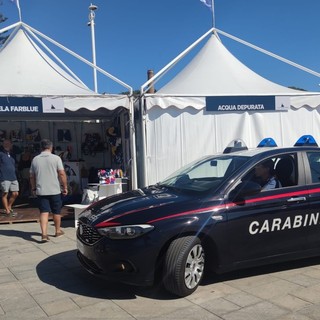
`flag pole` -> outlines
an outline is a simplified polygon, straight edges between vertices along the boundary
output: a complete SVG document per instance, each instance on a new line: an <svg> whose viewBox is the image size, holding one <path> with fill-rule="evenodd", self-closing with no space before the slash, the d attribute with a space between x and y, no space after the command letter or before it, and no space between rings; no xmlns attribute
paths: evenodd
<svg viewBox="0 0 320 320"><path fill-rule="evenodd" d="M95 5L91 4L89 7L89 11L90 11L89 15L89 19L88 26L92 27L91 28L91 33L92 47L93 65L95 66L93 69L94 89L94 90L97 94L98 91L97 80L96 58L96 54L95 37L95 25L94 21L95 17L95 12L93 12L99 8Z"/></svg>
<svg viewBox="0 0 320 320"><path fill-rule="evenodd" d="M11 0L12 2L16 4L18 11L19 17L19 21L22 22L22 18L20 5L19 0Z"/></svg>
<svg viewBox="0 0 320 320"><path fill-rule="evenodd" d="M214 30L215 28L215 11L214 4L214 0L211 0L212 17L212 26Z"/></svg>

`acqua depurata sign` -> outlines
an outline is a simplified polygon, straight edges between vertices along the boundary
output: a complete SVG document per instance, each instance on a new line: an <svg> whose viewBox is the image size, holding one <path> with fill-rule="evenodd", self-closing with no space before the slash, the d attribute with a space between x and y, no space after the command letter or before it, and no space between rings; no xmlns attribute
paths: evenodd
<svg viewBox="0 0 320 320"><path fill-rule="evenodd" d="M234 112L258 111L270 111L274 110L281 111L288 111L290 107L290 97L286 96L206 96L206 111Z"/></svg>
<svg viewBox="0 0 320 320"><path fill-rule="evenodd" d="M65 111L63 100L62 98L52 98L44 97L46 98L30 97L0 97L0 115L6 113L32 114L33 113L64 113Z"/></svg>

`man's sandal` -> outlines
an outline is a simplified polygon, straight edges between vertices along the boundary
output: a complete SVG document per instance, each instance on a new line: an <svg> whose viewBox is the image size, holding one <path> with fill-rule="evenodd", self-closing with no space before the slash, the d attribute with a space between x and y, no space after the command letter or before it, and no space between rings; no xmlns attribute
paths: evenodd
<svg viewBox="0 0 320 320"><path fill-rule="evenodd" d="M59 237L64 235L64 231L60 230L62 231L57 232L55 235L55 237Z"/></svg>
<svg viewBox="0 0 320 320"><path fill-rule="evenodd" d="M17 212L14 212L11 208L10 212L10 216L13 217L17 216Z"/></svg>
<svg viewBox="0 0 320 320"><path fill-rule="evenodd" d="M42 235L42 242L48 242L49 240L49 239L48 235Z"/></svg>

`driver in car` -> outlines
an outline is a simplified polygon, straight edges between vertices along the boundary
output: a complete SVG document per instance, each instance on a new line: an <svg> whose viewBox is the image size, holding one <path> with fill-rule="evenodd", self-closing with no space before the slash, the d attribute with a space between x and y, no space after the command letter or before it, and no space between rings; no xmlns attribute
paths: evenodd
<svg viewBox="0 0 320 320"><path fill-rule="evenodd" d="M281 185L278 179L276 179L275 174L274 167L274 163L272 159L269 159L255 166L255 177L257 181L261 186L261 191L265 191L281 187Z"/></svg>

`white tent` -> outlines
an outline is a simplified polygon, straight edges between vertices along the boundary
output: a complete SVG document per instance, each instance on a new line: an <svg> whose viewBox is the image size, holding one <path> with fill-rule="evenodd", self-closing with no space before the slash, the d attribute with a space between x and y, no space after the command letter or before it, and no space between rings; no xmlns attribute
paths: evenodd
<svg viewBox="0 0 320 320"><path fill-rule="evenodd" d="M0 119L5 121L24 120L35 121L40 120L88 120L112 118L122 110L126 112L130 120L129 124L133 123L133 115L132 88L120 80L48 37L21 21L8 27L1 29L0 33L14 29L0 51ZM44 39L65 51L124 87L129 93L128 95L114 94L99 94L89 89L44 43L41 39ZM127 160L131 166L132 187L136 187L136 180L135 141L134 132L130 124L130 147L126 148L131 158Z"/></svg>
<svg viewBox="0 0 320 320"><path fill-rule="evenodd" d="M0 71L0 75L11 75L1 79L0 94L39 96L44 94L49 95L57 95L61 96L66 95L93 95L92 91L79 81L73 78L50 58L44 52L32 39L25 29L19 28L15 34L7 41L1 50ZM28 81L25 80L28 76Z"/></svg>
<svg viewBox="0 0 320 320"><path fill-rule="evenodd" d="M320 94L290 89L271 82L252 71L231 54L222 43L217 33L217 29L211 29L141 87L141 92L144 93L149 85L154 83L203 39L209 36L207 42L189 64L168 83L154 94L145 93L140 105L141 137L138 151L144 158L139 169L140 175L139 185L147 185L152 184L168 176L171 172L201 156L218 152L222 152L228 143L235 139L243 139L249 147L255 147L263 138L273 137L279 145L293 145L300 135L308 134L320 137ZM244 102L249 96L259 100L272 98L276 101L274 109L266 108L261 104ZM209 109L210 99L219 100L217 109ZM223 104L224 99L234 102Z"/></svg>
<svg viewBox="0 0 320 320"><path fill-rule="evenodd" d="M66 108L72 111L78 110L79 108L84 107L90 110L95 110L99 108L105 108L109 110L113 110L120 106L129 109L130 105L129 96L125 95L108 95L98 94L91 90L45 45L37 35L42 37L61 48L90 66L97 69L103 74L120 84L132 94L132 88L120 80L88 61L36 30L22 22L20 22L0 30L0 34L14 28L9 38L0 51L0 96L12 96L63 97Z"/></svg>

